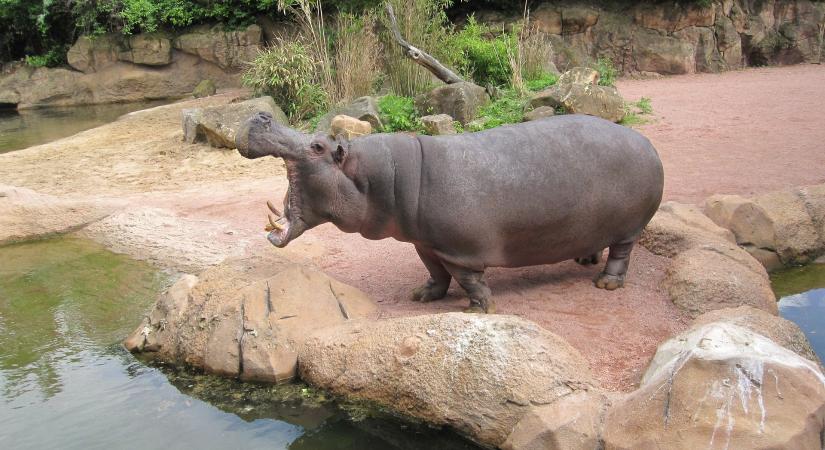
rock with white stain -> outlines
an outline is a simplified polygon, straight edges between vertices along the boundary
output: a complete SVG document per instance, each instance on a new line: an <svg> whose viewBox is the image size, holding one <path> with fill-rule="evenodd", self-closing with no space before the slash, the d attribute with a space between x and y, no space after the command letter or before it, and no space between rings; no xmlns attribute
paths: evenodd
<svg viewBox="0 0 825 450"><path fill-rule="evenodd" d="M583 393L595 392L589 368L582 356L564 340L529 321L511 316L450 313L373 321L357 321L322 330L310 337L299 353L299 371L303 380L337 394L375 402L400 414L413 417L438 426L448 426L484 445L501 446L519 423L522 429L509 443L569 441L595 442L601 423L599 415L601 396L585 397L582 401L580 424L572 424L559 414L572 404L563 401ZM537 432L536 423L548 425Z"/></svg>
<svg viewBox="0 0 825 450"><path fill-rule="evenodd" d="M825 378L818 365L777 344L766 337L730 323L715 322L691 330L660 345L638 389L608 410L603 438L605 449L655 448L678 449L819 449L822 445L821 437L825 427Z"/></svg>
<svg viewBox="0 0 825 450"><path fill-rule="evenodd" d="M238 377L244 380L266 382L283 382L291 380L296 373L297 351L308 335L317 330L370 315L375 309L374 303L358 290L335 280L316 270L285 261L271 258L263 264L250 264L249 260L236 264L224 264L203 272L200 277L185 274L167 291L161 295L154 307L137 328L123 343L131 352L143 352L169 363L184 364L223 376Z"/></svg>

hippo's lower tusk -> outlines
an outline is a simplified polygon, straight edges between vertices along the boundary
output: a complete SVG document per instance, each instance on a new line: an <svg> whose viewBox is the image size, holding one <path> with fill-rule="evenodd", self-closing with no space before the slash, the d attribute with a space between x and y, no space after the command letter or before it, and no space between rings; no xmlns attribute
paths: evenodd
<svg viewBox="0 0 825 450"><path fill-rule="evenodd" d="M283 226L279 224L274 221L271 215L268 215L269 225L270 229L266 231L271 231L272 229L276 229L280 231L281 231L285 228Z"/></svg>
<svg viewBox="0 0 825 450"><path fill-rule="evenodd" d="M276 208L274 206L268 199L266 203L268 205L267 206L270 210L272 212L278 217L281 217L282 215L280 211Z"/></svg>

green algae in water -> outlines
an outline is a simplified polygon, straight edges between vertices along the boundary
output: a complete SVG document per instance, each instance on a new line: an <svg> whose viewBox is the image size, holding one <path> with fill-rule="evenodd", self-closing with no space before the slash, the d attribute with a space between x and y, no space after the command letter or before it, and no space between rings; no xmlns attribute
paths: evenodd
<svg viewBox="0 0 825 450"><path fill-rule="evenodd" d="M277 386L244 383L157 364L144 364L126 351L119 342L136 326L167 280L146 264L109 252L97 244L70 237L0 247L0 424L0 448L27 449L56 448L67 449L108 448L144 450L148 448L339 449L408 449L435 448L449 450L478 448L451 432L407 422L380 409L355 403L342 402L300 383Z"/></svg>
<svg viewBox="0 0 825 450"><path fill-rule="evenodd" d="M60 388L60 378L55 367L55 358L70 358L82 351L106 352L108 347L118 343L131 329L152 303L160 288L161 277L148 265L107 251L97 244L79 239L59 238L48 240L0 247L0 347L4 350L0 355L0 368L11 383L7 382L5 396L13 396L18 388L29 389L34 387L25 383L19 387L16 381L35 377L44 396L54 395Z"/></svg>
<svg viewBox="0 0 825 450"><path fill-rule="evenodd" d="M787 269L771 274L771 280L774 291L779 299L778 305L781 316L796 323L805 334L821 361L825 361L825 264L812 264L807 266Z"/></svg>

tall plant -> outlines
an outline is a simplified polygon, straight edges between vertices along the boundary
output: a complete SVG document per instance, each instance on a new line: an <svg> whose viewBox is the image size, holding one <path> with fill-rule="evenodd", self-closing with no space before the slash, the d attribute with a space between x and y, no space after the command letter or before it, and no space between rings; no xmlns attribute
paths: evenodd
<svg viewBox="0 0 825 450"><path fill-rule="evenodd" d="M452 32L444 10L452 4L452 0L386 0L393 6L400 32L405 40L427 51L447 66L453 66L458 59L449 46L444 45ZM405 56L401 47L396 44L387 31L382 36L386 72L393 92L400 95L413 96L425 91L433 85L433 76L425 69L411 61ZM386 30L390 29L388 15L382 14L382 21Z"/></svg>

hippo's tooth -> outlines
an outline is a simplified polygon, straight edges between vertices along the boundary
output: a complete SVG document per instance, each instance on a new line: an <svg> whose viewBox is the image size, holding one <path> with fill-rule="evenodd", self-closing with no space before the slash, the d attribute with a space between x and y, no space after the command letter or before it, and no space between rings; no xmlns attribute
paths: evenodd
<svg viewBox="0 0 825 450"><path fill-rule="evenodd" d="M272 216L268 214L269 226L266 228L270 228L269 229L265 231L270 231L274 229L281 231L283 230L283 225L279 224L273 220Z"/></svg>
<svg viewBox="0 0 825 450"><path fill-rule="evenodd" d="M282 215L280 211L268 200L267 199L266 205L267 203L267 206L270 210L272 212L278 217L280 218Z"/></svg>

